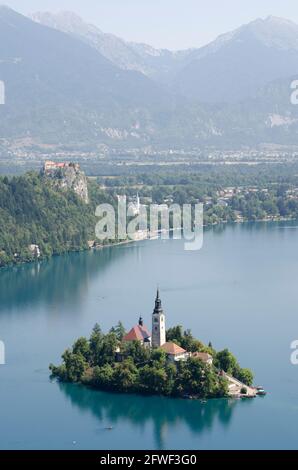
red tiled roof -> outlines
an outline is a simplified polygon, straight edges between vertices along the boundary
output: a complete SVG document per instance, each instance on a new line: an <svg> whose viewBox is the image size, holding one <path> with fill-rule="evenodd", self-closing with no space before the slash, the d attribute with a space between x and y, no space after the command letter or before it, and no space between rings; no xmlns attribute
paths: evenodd
<svg viewBox="0 0 298 470"><path fill-rule="evenodd" d="M68 165L66 164L68 163L62 162L56 162L50 161L46 161L45 166L47 168L51 167L56 168L63 168Z"/></svg>
<svg viewBox="0 0 298 470"><path fill-rule="evenodd" d="M135 340L139 341L143 341L151 336L149 332L145 326L135 325L129 332L129 333L124 336L123 340L126 341L135 341Z"/></svg>
<svg viewBox="0 0 298 470"><path fill-rule="evenodd" d="M167 354L172 355L176 355L186 353L186 350L185 350L176 344L171 342L165 342L161 347Z"/></svg>
<svg viewBox="0 0 298 470"><path fill-rule="evenodd" d="M210 354L203 352L194 352L192 355L192 356L201 360L204 362L207 362L212 359L212 356Z"/></svg>

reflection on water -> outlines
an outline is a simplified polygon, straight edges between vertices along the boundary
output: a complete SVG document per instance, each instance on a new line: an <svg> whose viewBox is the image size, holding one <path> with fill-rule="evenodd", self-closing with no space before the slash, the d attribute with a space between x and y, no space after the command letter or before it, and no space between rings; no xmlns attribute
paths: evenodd
<svg viewBox="0 0 298 470"><path fill-rule="evenodd" d="M183 240L142 242L95 252L76 253L54 258L48 262L0 270L0 337L7 345L7 366L0 368L1 400L1 448L68 448L75 439L82 448L185 448L227 449L260 448L297 448L294 431L297 421L297 369L290 364L290 345L297 331L298 234L296 222L233 225L209 228L205 233L203 249L197 252L184 252ZM210 339L217 350L230 347L244 367L249 367L256 373L256 383L262 383L269 393L263 400L243 401L211 400L206 404L195 401L148 397L108 394L73 385L52 384L48 379L49 362L59 363L62 351L80 336L89 334L96 321L106 331L121 318L126 327L134 325L141 312L149 326L157 282L160 284L168 326L181 324L192 329L194 335L207 343ZM110 425L114 431L106 432Z"/></svg>
<svg viewBox="0 0 298 470"><path fill-rule="evenodd" d="M193 434L199 434L212 428L213 425L221 424L224 428L228 428L233 412L237 406L250 406L252 400L241 401L226 399L208 400L206 404L198 400L193 400L173 399L156 396L141 396L100 392L83 386L59 383L60 390L70 400L71 404L83 411L89 411L97 418L102 430L107 426L112 426L116 427L119 422L127 421L135 427L144 428L147 423L153 423L155 441L157 448L163 449L167 440L167 433L168 429L185 424Z"/></svg>
<svg viewBox="0 0 298 470"><path fill-rule="evenodd" d="M100 270L102 272L110 267L112 263L129 252L119 247L107 248L100 251L94 252L71 253L56 257L48 261L38 263L26 264L12 268L6 268L1 270L0 294L1 301L0 306L0 311L14 309L32 308L39 303L49 306L69 307L80 304L82 298L86 295L89 283Z"/></svg>
<svg viewBox="0 0 298 470"><path fill-rule="evenodd" d="M141 243L125 246L117 246L93 252L72 253L55 257L48 261L26 264L10 268L0 269L1 280L0 287L0 311L18 310L32 308L39 303L52 307L59 306L60 311L64 308L71 308L80 304L87 294L89 284L99 272L103 273L122 257L131 255L131 251L128 247L140 254ZM269 231L272 237L272 229L283 228L286 223L282 223L234 224L229 225L228 236L233 232L243 231L244 233ZM211 232L212 236L221 236L226 229L226 225L222 224L217 226L205 228L205 232ZM184 257L185 253L180 246L177 256ZM295 226L296 222L288 221L287 227ZM188 284L188 288L195 287ZM165 246L160 244L164 250Z"/></svg>

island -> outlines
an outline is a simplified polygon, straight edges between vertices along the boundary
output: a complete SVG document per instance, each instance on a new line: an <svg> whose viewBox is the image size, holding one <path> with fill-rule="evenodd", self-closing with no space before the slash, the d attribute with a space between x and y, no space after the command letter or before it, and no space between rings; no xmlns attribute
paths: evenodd
<svg viewBox="0 0 298 470"><path fill-rule="evenodd" d="M190 330L183 331L182 326L176 326L166 330L166 320L158 289L152 316L152 333L147 329L141 316L137 324L127 333L121 321L106 334L102 333L100 326L96 324L89 339L82 337L77 340L71 349L67 349L62 356L63 362L60 366L50 365L51 377L64 382L80 383L100 390L127 393L156 394L174 397L200 399L229 397L255 397L258 393L258 389L252 386L253 376L251 370L241 368L232 353L227 349L217 352L213 348L211 343L207 346L200 341L194 338Z"/></svg>

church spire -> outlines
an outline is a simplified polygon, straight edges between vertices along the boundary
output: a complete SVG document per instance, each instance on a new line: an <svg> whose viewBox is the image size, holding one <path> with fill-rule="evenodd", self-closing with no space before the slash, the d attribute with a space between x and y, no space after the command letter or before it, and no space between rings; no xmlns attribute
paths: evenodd
<svg viewBox="0 0 298 470"><path fill-rule="evenodd" d="M162 307L159 288L158 287L155 302L155 307L152 316L152 346L157 348L163 345L166 341L165 320L165 316Z"/></svg>
<svg viewBox="0 0 298 470"><path fill-rule="evenodd" d="M159 287L157 289L157 293L155 302L155 306L154 313L158 313L162 312L162 307L161 303Z"/></svg>

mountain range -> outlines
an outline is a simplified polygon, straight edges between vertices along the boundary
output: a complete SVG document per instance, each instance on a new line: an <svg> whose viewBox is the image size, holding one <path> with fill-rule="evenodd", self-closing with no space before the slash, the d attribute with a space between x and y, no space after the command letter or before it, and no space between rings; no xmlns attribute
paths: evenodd
<svg viewBox="0 0 298 470"><path fill-rule="evenodd" d="M141 73L159 82L167 83L172 76L188 64L192 54L192 50L179 51L175 52L164 49L157 49L146 44L130 42L124 40L112 34L108 34L103 32L97 27L91 24L86 23L77 15L72 12L62 11L56 14L48 12L38 12L30 16L34 21L47 26L67 33L84 41L117 66L125 70L133 70Z"/></svg>
<svg viewBox="0 0 298 470"><path fill-rule="evenodd" d="M145 44L127 42L113 35L104 33L96 27L88 24L72 12L62 12L55 14L40 12L31 16L34 21L59 30L85 41L117 66L125 70L135 70L161 83L171 86L172 90L203 102L236 102L250 96L257 92L260 87L277 79L289 77L297 73L298 43L298 25L290 21L271 16L264 20L258 19L231 32L220 36L214 41L202 48L174 52L163 49L156 49Z"/></svg>
<svg viewBox="0 0 298 470"><path fill-rule="evenodd" d="M6 104L0 107L0 139L29 139L34 142L85 145L95 146L102 143L121 146L140 146L149 144L160 146L253 146L263 143L298 144L298 109L290 102L291 82L298 77L298 26L290 21L274 17L256 20L220 37L204 47L175 52L126 41L85 22L73 13L37 13L28 18L3 5L0 9L0 79L6 83Z"/></svg>

